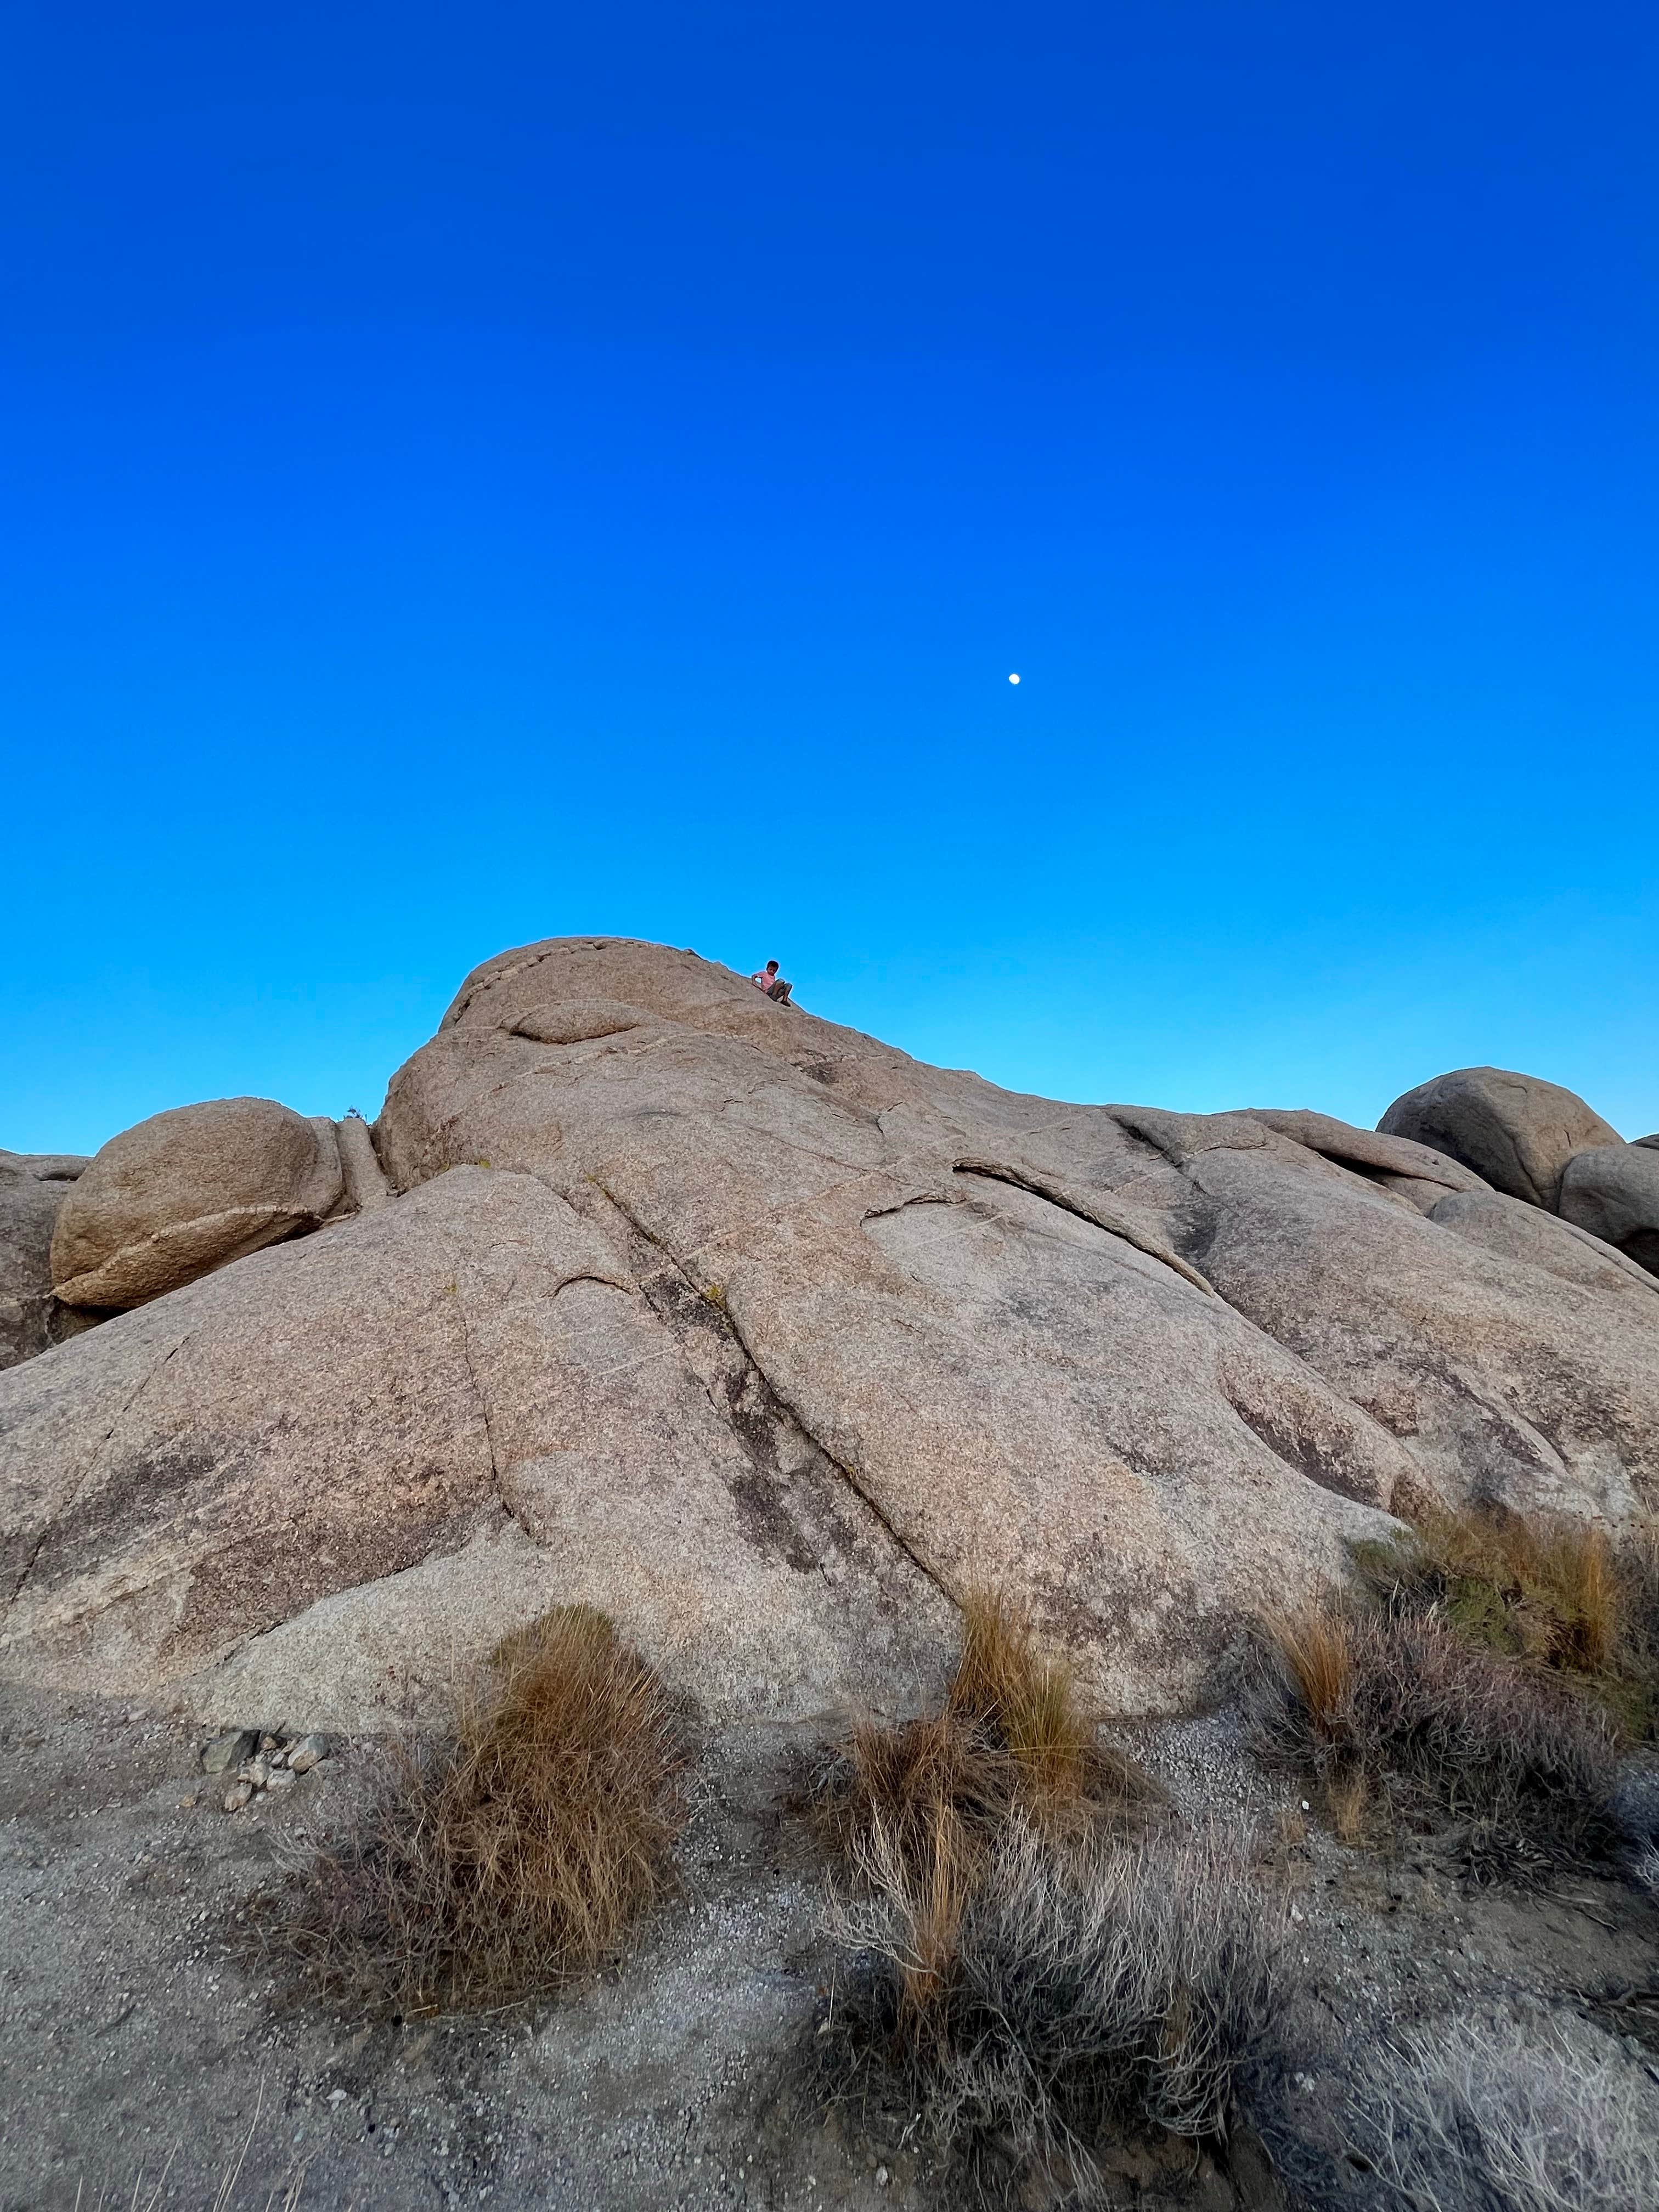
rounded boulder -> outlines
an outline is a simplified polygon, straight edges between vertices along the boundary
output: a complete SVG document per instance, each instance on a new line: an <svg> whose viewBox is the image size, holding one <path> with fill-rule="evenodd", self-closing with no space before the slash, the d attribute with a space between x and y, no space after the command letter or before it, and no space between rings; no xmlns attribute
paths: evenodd
<svg viewBox="0 0 1659 2212"><path fill-rule="evenodd" d="M1569 1162L1580 1152L1624 1143L1619 1133L1575 1093L1535 1077L1487 1066L1450 1071L1395 1099L1377 1124L1380 1132L1428 1146L1470 1169L1498 1190L1555 1212L1563 1176Z"/></svg>
<svg viewBox="0 0 1659 2212"><path fill-rule="evenodd" d="M345 1189L332 1122L308 1119L272 1100L240 1097L198 1103L159 1114L117 1135L96 1154L59 1208L50 1251L56 1297L68 1305L108 1310L134 1308L258 1249L317 1226L342 1204Z"/></svg>

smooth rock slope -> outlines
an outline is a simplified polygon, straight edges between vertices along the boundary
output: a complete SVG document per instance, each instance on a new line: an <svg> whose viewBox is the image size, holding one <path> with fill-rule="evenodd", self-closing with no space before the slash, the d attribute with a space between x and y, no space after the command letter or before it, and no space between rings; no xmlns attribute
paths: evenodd
<svg viewBox="0 0 1659 2212"><path fill-rule="evenodd" d="M1196 1116L1021 1097L765 999L744 980L686 951L586 938L526 947L475 970L430 1042L395 1077L373 1138L392 1198L175 1290L0 1376L0 1532L6 1571L0 1662L15 1675L72 1686L161 1689L210 1717L346 1725L440 1698L453 1672L522 1619L569 1597L603 1604L711 1711L796 1717L843 1702L896 1703L941 1653L963 1586L994 1579L1021 1594L1121 1709L1164 1710L1193 1698L1253 1610L1290 1605L1344 1571L1350 1540L1389 1529L1391 1510L1437 1492L1623 1517L1659 1491L1659 1284L1596 1239L1501 1194L1432 1146L1291 1110Z"/></svg>

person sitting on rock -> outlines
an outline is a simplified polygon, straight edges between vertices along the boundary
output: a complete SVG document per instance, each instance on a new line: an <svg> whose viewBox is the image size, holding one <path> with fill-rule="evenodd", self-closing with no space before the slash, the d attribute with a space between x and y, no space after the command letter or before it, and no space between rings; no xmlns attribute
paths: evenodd
<svg viewBox="0 0 1659 2212"><path fill-rule="evenodd" d="M776 1003L787 1004L790 1000L793 986L779 974L779 962L775 959L768 961L764 968L751 975L750 981Z"/></svg>

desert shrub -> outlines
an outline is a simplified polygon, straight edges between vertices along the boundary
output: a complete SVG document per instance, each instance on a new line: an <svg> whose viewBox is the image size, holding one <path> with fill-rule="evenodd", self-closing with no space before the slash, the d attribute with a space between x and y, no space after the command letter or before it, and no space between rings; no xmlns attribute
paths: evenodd
<svg viewBox="0 0 1659 2212"><path fill-rule="evenodd" d="M963 1646L939 1712L896 1725L870 1722L855 1729L817 1787L817 1816L842 1849L851 1850L877 1822L909 1863L919 1864L939 1850L975 1855L1018 1809L1045 1826L1086 1829L1105 1820L1138 1820L1161 1800L1156 1787L1132 1760L1100 1741L1072 1671L1057 1655L1043 1651L1025 1616L998 1594L973 1590L963 1600Z"/></svg>
<svg viewBox="0 0 1659 2212"><path fill-rule="evenodd" d="M1478 1504L1461 1511L1438 1508L1421 1513L1407 1539L1357 1547L1362 1578L1391 1611L1437 1613L1469 1644L1551 1673L1602 1705L1622 1737L1635 1742L1651 1737L1659 1717L1659 1551L1651 1526L1642 1524L1613 1535L1599 1526L1559 1515L1529 1518L1494 1505Z"/></svg>
<svg viewBox="0 0 1659 2212"><path fill-rule="evenodd" d="M1604 1711L1541 1671L1528 1668L1483 1645L1471 1644L1436 1610L1328 1607L1278 1625L1264 1637L1247 1695L1258 1749L1315 1779L1340 1827L1358 1832L1367 1807L1392 1802L1438 1808L1464 1826L1464 1845L1475 1872L1504 1872L1539 1863L1587 1863L1613 1850L1619 1834L1612 1808L1619 1761L1618 1739Z"/></svg>
<svg viewBox="0 0 1659 2212"><path fill-rule="evenodd" d="M336 2000L408 2012L504 2003L550 1990L612 1954L624 1930L656 1902L671 1877L671 1847L683 1820L684 1741L676 1711L659 1677L595 1609L562 1607L501 1644L478 1684L462 1698L453 1739L435 1747L394 1747L389 1778L338 1836L276 1889L254 1900L246 1918L265 1957L295 1960L308 1984Z"/></svg>
<svg viewBox="0 0 1659 2212"><path fill-rule="evenodd" d="M921 2021L951 1973L961 1921L990 1851L1017 1814L1057 1834L1139 1823L1161 1802L1158 1791L1132 1760L1099 1742L1070 1668L1041 1647L1025 1616L995 1592L971 1591L963 1601L963 1646L939 1711L898 1724L867 1723L855 1729L817 1787L816 1812L820 1826L862 1878L878 1867L902 1869L914 1938L902 1973L902 2008L907 2021Z"/></svg>
<svg viewBox="0 0 1659 2212"><path fill-rule="evenodd" d="M1167 1833L1164 1796L1130 1759L1102 1746L1070 1669L1041 1648L1024 1616L994 1595L978 1593L965 1603L963 1651L939 1711L896 1727L866 1725L850 1739L820 1799L819 1815L844 1857L844 1879L830 1895L836 1991L817 2046L820 2084L831 2096L901 2099L949 2170L984 2187L1037 2168L1088 2192L1099 2179L1094 2157L1106 2135L1221 2138L1228 2131L1239 2084L1272 2020L1279 1922L1241 1860L1211 1838L1180 1843Z"/></svg>
<svg viewBox="0 0 1659 2212"><path fill-rule="evenodd" d="M1396 2202L1422 2212L1630 2212L1659 2204L1659 2100L1607 2041L1579 2027L1559 2023L1533 2033L1464 2018L1382 2046L1378 2061L1351 2094L1348 2118L1352 2140Z"/></svg>
<svg viewBox="0 0 1659 2212"><path fill-rule="evenodd" d="M927 2128L935 2153L982 2188L1033 2166L1090 2196L1098 2178L1094 2153L1111 2132L1161 2130L1182 2138L1225 2138L1244 2077L1267 2041L1279 2002L1281 1916L1267 1905L1240 1857L1212 1837L1182 1838L1166 1832L1129 1843L1104 1833L1058 1832L1015 1812L957 1899L945 1970L920 1972L934 1951L933 1902L927 1881L878 1820L857 1846L858 1889L842 1897L834 1919L846 1977L832 2024L842 2075L897 2087Z"/></svg>

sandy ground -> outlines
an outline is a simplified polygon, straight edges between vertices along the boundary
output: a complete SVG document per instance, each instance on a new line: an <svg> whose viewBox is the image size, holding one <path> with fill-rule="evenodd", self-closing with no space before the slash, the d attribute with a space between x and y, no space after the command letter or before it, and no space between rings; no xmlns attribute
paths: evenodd
<svg viewBox="0 0 1659 2212"><path fill-rule="evenodd" d="M228 1816L197 1764L203 1735L167 1718L0 1689L0 2212L119 2206L410 2208L772 2208L939 2203L902 2112L823 2118L799 2097L800 2060L826 2005L830 1962L817 1926L822 1875L785 1808L812 1742L787 1729L731 1731L708 1747L684 1851L684 1886L617 1972L526 2015L379 2024L281 2004L227 1942L238 1905L343 1801L361 1751L350 1743L282 1796ZM1226 1715L1136 1733L1131 1741L1188 1816L1260 1834L1263 1856L1290 1891L1292 1944L1302 1978L1273 2121L1298 2130L1331 2165L1319 2199L1344 2204L1340 2112L1344 2075L1390 2026L1470 2008L1489 2018L1542 2004L1597 2022L1634 2069L1659 2070L1659 1916L1641 1893L1620 1882L1573 1882L1554 1896L1468 1889L1425 1848L1382 1858L1340 1849L1302 1816L1295 1791L1256 1770ZM1278 2193L1242 2166L1232 2182L1202 2161L1184 2193L1194 2212L1271 2204Z"/></svg>

